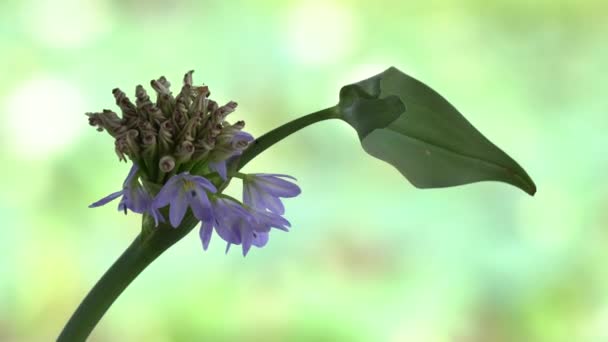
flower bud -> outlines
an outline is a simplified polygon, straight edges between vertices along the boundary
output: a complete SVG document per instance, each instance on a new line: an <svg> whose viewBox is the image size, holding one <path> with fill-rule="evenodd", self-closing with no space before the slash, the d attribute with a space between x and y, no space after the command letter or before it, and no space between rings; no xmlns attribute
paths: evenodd
<svg viewBox="0 0 608 342"><path fill-rule="evenodd" d="M134 129L128 131L126 135L125 135L128 152L127 154L133 159L139 159L140 147L137 141L137 139L139 135L139 131Z"/></svg>
<svg viewBox="0 0 608 342"><path fill-rule="evenodd" d="M152 87L157 93L162 94L171 94L170 90L170 82L163 76L162 76L157 80L153 80L150 82Z"/></svg>
<svg viewBox="0 0 608 342"><path fill-rule="evenodd" d="M167 155L160 158L159 164L159 168L162 172L167 173L171 172L175 167L176 163L175 158L169 155Z"/></svg>
<svg viewBox="0 0 608 342"><path fill-rule="evenodd" d="M104 110L100 113L85 113L89 118L89 124L92 126L96 126L98 131L102 131L105 129L111 136L115 137L122 134L127 130L122 121L115 112L108 110Z"/></svg>
<svg viewBox="0 0 608 342"><path fill-rule="evenodd" d="M136 108L130 100L123 91L118 88L114 88L112 92L115 98L117 105L121 108L123 115L125 119L133 119L137 118L137 113Z"/></svg>
<svg viewBox="0 0 608 342"><path fill-rule="evenodd" d="M126 138L122 137L118 138L115 141L115 152L119 159L119 161L127 161L125 155L128 151L128 147L126 142Z"/></svg>
<svg viewBox="0 0 608 342"><path fill-rule="evenodd" d="M184 85L192 86L193 84L193 80L192 75L194 71L195 70L189 70L184 76L184 77L183 81Z"/></svg>
<svg viewBox="0 0 608 342"><path fill-rule="evenodd" d="M182 163L189 161L195 149L193 144L189 141L183 141L176 151L176 161L181 164Z"/></svg>
<svg viewBox="0 0 608 342"><path fill-rule="evenodd" d="M130 159L141 167L141 172L151 172L141 177L162 182L164 175L157 172L156 165L161 171L178 169L186 172L196 165L206 166L210 161L223 161L232 156L241 153L252 139L250 135L241 131L245 122L239 121L232 125L224 119L237 108L237 102L231 101L222 106L209 98L210 92L207 86L193 86L192 70L184 75L182 88L177 96L173 97L170 88L171 84L163 76L149 83L158 95L154 103L142 85L135 86L135 104L131 102L124 92L117 88L112 91L117 104L121 109L122 117L108 109L100 113L87 113L90 124L100 130L107 130L115 139L115 151L120 160Z"/></svg>
<svg viewBox="0 0 608 342"><path fill-rule="evenodd" d="M136 100L137 108L140 109L148 105L152 105L152 103L147 93L143 87L142 85L137 85L136 88Z"/></svg>
<svg viewBox="0 0 608 342"><path fill-rule="evenodd" d="M207 104L208 100L207 99L209 93L207 85L200 87L195 87L195 91L196 95L191 107L192 114L198 115L202 116L206 114Z"/></svg>
<svg viewBox="0 0 608 342"><path fill-rule="evenodd" d="M245 126L245 122L242 120L240 120L236 122L231 126L234 128L238 130L242 130Z"/></svg>

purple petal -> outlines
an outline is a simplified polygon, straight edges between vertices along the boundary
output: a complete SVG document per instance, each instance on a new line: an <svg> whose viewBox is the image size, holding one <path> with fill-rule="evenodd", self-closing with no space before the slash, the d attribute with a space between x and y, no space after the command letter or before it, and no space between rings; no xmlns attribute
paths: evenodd
<svg viewBox="0 0 608 342"><path fill-rule="evenodd" d="M231 243L239 244L241 242L238 238L234 233L234 232L229 224L221 223L216 226L216 231L219 236L225 241Z"/></svg>
<svg viewBox="0 0 608 342"><path fill-rule="evenodd" d="M266 208L273 212L277 214L282 215L285 213L285 209L280 199L271 195L266 194L266 195L262 197L262 199L265 204L265 208Z"/></svg>
<svg viewBox="0 0 608 342"><path fill-rule="evenodd" d="M246 220L250 220L251 218L251 214L237 202L230 200L223 200L226 204L226 208L230 211L231 215L244 218Z"/></svg>
<svg viewBox="0 0 608 342"><path fill-rule="evenodd" d="M186 212L188 207L186 197L184 192L179 192L178 194L171 203L170 208L170 222L173 227L176 228L179 226Z"/></svg>
<svg viewBox="0 0 608 342"><path fill-rule="evenodd" d="M250 249L252 244L252 234L246 234L243 236L242 247L243 256L246 256Z"/></svg>
<svg viewBox="0 0 608 342"><path fill-rule="evenodd" d="M247 182L243 182L242 191L243 191L242 195L244 204L249 206L253 206L252 202L251 185Z"/></svg>
<svg viewBox="0 0 608 342"><path fill-rule="evenodd" d="M215 223L216 231L220 237L224 240L228 242L237 242L237 238L234 233L232 229L233 221L234 220L231 216L225 205L221 199L218 199L214 204L213 208L214 210L214 215L216 218Z"/></svg>
<svg viewBox="0 0 608 342"><path fill-rule="evenodd" d="M268 224L272 227L274 227L285 231L289 230L286 228L291 227L291 226L290 222L282 216L269 213L265 213L267 221Z"/></svg>
<svg viewBox="0 0 608 342"><path fill-rule="evenodd" d="M251 234L253 228L251 223L254 223L253 216L237 202L223 198L217 198L213 204L214 215L216 219L216 231L221 238L230 243L238 245L242 243L244 238L247 234Z"/></svg>
<svg viewBox="0 0 608 342"><path fill-rule="evenodd" d="M200 229L199 234L203 247L204 250L206 251L208 247L210 241L211 235L212 237L213 225L209 222L202 221Z"/></svg>
<svg viewBox="0 0 608 342"><path fill-rule="evenodd" d="M128 174L123 184L123 187L129 187L132 182L137 174L138 170L138 166L134 164L133 165Z"/></svg>
<svg viewBox="0 0 608 342"><path fill-rule="evenodd" d="M254 140L253 136L252 135L248 133L243 131L238 131L240 132L235 133L232 139L231 146L234 150L234 154L232 155L238 155L242 154L242 151L247 148L250 142ZM241 142L246 142L245 146L240 146Z"/></svg>
<svg viewBox="0 0 608 342"><path fill-rule="evenodd" d="M199 185L205 189L213 193L217 192L217 189L213 183L212 183L207 179L201 176L192 176L190 180L198 185Z"/></svg>
<svg viewBox="0 0 608 342"><path fill-rule="evenodd" d="M134 187L128 189L130 190L124 194L126 195L123 197L124 203L128 209L136 213L142 213L146 211L150 206L151 199L149 195L143 187L139 184Z"/></svg>
<svg viewBox="0 0 608 342"><path fill-rule="evenodd" d="M257 210L254 214L255 219L257 223L256 230L258 232L265 232L269 231L272 226L281 230L288 231L287 227L291 226L288 220L281 216L264 210Z"/></svg>
<svg viewBox="0 0 608 342"><path fill-rule="evenodd" d="M255 185L259 187L260 189L278 197L295 197L301 193L301 189L295 184L277 177L273 176L257 176L254 181Z"/></svg>
<svg viewBox="0 0 608 342"><path fill-rule="evenodd" d="M239 131L235 133L233 137L233 141L243 141L250 142L254 140L253 136L249 133L244 131Z"/></svg>
<svg viewBox="0 0 608 342"><path fill-rule="evenodd" d="M267 176L274 177L279 177L292 179L292 180L296 181L298 180L294 177L289 175L284 174L280 174L262 173L253 173L249 175L252 175L258 177L263 177Z"/></svg>
<svg viewBox="0 0 608 342"><path fill-rule="evenodd" d="M261 189L254 183L245 182L243 186L243 202L247 205L254 208L259 209L268 209L280 215L284 214L285 209L282 203L279 198L268 193Z"/></svg>
<svg viewBox="0 0 608 342"><path fill-rule="evenodd" d="M89 208L93 208L97 207L102 206L119 197L124 194L124 190L120 190L122 191L115 192L109 195L90 205L89 204Z"/></svg>
<svg viewBox="0 0 608 342"><path fill-rule="evenodd" d="M262 192L261 194L259 188L255 187L255 184L246 181L243 185L243 203L251 207L260 208L264 209L266 205L262 198L263 194Z"/></svg>
<svg viewBox="0 0 608 342"><path fill-rule="evenodd" d="M223 161L210 163L209 165L209 169L218 173L223 180L227 180L227 171L226 162L225 160Z"/></svg>
<svg viewBox="0 0 608 342"><path fill-rule="evenodd" d="M194 216L198 219L202 221L210 221L213 217L211 206L211 204L204 189L198 188L188 192L186 195L188 199L188 203L193 211Z"/></svg>
<svg viewBox="0 0 608 342"><path fill-rule="evenodd" d="M180 184L176 183L181 179L174 176L166 183L160 191L155 198L153 202L153 207L157 208L161 208L166 206L170 203L175 200L179 193L180 188Z"/></svg>
<svg viewBox="0 0 608 342"><path fill-rule="evenodd" d="M255 223L252 216L247 212L247 216L243 216L238 222L236 229L238 232L239 237L242 243L246 237L250 235L253 230L253 223Z"/></svg>
<svg viewBox="0 0 608 342"><path fill-rule="evenodd" d="M257 247L264 247L267 243L269 239L269 235L268 233L260 232L254 232L254 237L252 241L252 244Z"/></svg>

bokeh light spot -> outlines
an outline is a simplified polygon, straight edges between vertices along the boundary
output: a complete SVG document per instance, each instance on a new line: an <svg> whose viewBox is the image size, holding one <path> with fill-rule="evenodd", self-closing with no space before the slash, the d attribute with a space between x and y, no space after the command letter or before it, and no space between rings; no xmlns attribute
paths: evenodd
<svg viewBox="0 0 608 342"><path fill-rule="evenodd" d="M294 59L300 63L317 65L335 62L347 56L353 49L355 33L355 23L354 16L350 9L337 3L329 2L307 2L294 6L285 17L286 21L283 27L287 27L285 39L285 45Z"/></svg>
<svg viewBox="0 0 608 342"><path fill-rule="evenodd" d="M37 78L25 82L16 88L13 93L8 95L5 104L6 124L2 129L6 145L10 146L10 151L20 158L29 159L47 159L60 152L76 140L83 126L85 107L81 93L76 86L61 80L50 78Z"/></svg>
<svg viewBox="0 0 608 342"><path fill-rule="evenodd" d="M30 0L23 3L22 20L32 36L43 44L56 48L73 48L82 46L96 39L111 27L111 21L104 1L94 0L81 1L77 0Z"/></svg>

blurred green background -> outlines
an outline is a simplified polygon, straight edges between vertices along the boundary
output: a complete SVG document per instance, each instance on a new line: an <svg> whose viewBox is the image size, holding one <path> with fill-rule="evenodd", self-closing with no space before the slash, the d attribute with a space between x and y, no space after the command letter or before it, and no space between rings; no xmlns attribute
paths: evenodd
<svg viewBox="0 0 608 342"><path fill-rule="evenodd" d="M164 74L177 86L186 70L195 69L195 82L208 84L216 101L238 100L240 107L231 119L246 119L248 131L257 136L297 116L336 104L340 86L374 75L392 65L430 85L453 103L483 133L523 165L539 185L534 199L513 187L497 183L481 183L455 188L421 191L412 187L394 168L363 153L354 131L344 123L327 121L305 129L272 148L246 167L246 171L286 173L297 177L304 194L285 203L293 228L290 233L274 232L268 246L243 258L237 248L224 256L224 245L215 235L209 251L203 252L196 232L188 236L148 268L117 301L92 334L91 341L414 341L608 341L608 203L606 135L608 56L608 2L545 0L457 1L344 1L46 0L3 1L0 5L0 155L2 187L0 194L0 341L45 341L54 339L81 299L138 232L139 217L116 212L115 204L94 210L86 205L120 188L129 166L117 162L112 139L88 126L84 112L116 108L110 89L119 86L131 96L135 86Z"/></svg>

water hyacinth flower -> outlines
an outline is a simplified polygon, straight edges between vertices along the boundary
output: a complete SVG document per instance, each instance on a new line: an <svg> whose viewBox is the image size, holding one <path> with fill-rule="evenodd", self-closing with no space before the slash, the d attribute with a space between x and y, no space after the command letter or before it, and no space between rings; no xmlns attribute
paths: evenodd
<svg viewBox="0 0 608 342"><path fill-rule="evenodd" d="M214 228L217 233L227 244L227 252L231 244L239 245L244 241L251 241L251 236L254 228L252 224L253 218L251 214L235 200L219 197L214 200L213 205L214 218L213 222L202 222L200 233L201 240L204 248L206 251ZM245 255L245 243L243 246L243 252Z"/></svg>
<svg viewBox="0 0 608 342"><path fill-rule="evenodd" d="M160 223L165 220L160 210L167 207L169 225L173 228L181 228L189 208L196 221L201 221L201 238L206 250L213 230L228 243L228 249L231 244L243 245L245 255L252 245L261 247L266 244L271 227L286 230L290 223L281 216L285 211L279 197L293 197L301 192L296 185L278 178L290 176L268 174L232 175L228 173L228 164L236 161L255 139L250 133L243 131L246 122L240 120L230 124L226 118L237 109L237 102L231 101L222 107L209 98L210 92L208 86L194 86L192 80L192 70L184 75L183 86L175 98L170 90L171 85L164 76L150 82L157 95L157 99L154 103L140 84L136 88L136 100L133 104L123 91L117 88L112 92L122 113L122 117L110 110L94 113L88 113L89 123L101 131L107 131L115 140L115 151L121 161L133 161L133 167L121 191L114 193L95 203L91 207L102 205L123 195L119 208L137 213L148 213L154 217L155 227L164 228ZM248 189L242 203L221 197L221 193L233 176L245 177Z"/></svg>
<svg viewBox="0 0 608 342"><path fill-rule="evenodd" d="M207 249L214 229L221 238L227 242L226 253L232 244L238 245L242 245L243 256L246 256L252 246L261 247L265 246L268 240L268 234L272 227L286 231L290 224L286 219L279 215L263 210L259 210L252 208L247 208L234 199L226 196L215 198L213 202L213 210L214 218L212 222L203 221L199 233L204 249Z"/></svg>
<svg viewBox="0 0 608 342"><path fill-rule="evenodd" d="M217 191L216 187L206 178L200 176L190 175L187 171L178 175L173 176L163 187L157 195L152 204L152 207L157 209L170 205L169 216L171 225L175 228L179 226L189 206L195 217L202 222L210 222L213 217L211 209L211 204L208 197L208 192L213 193Z"/></svg>
<svg viewBox="0 0 608 342"><path fill-rule="evenodd" d="M106 204L121 196L123 196L118 206L118 210L127 214L127 209L139 214L148 213L153 217L158 226L158 223L164 221L158 210L152 207L152 199L149 193L142 186L137 179L138 167L134 165L131 169L123 184L123 189L109 195L90 205L89 208L95 208Z"/></svg>
<svg viewBox="0 0 608 342"><path fill-rule="evenodd" d="M295 180L296 179L288 175L259 173L257 174L250 174L243 177L243 200L246 205L259 209L266 209L279 215L283 215L285 210L280 198L288 198L298 196L301 192L300 188L295 184L281 178L287 178Z"/></svg>

